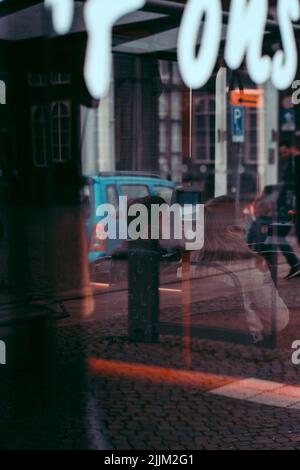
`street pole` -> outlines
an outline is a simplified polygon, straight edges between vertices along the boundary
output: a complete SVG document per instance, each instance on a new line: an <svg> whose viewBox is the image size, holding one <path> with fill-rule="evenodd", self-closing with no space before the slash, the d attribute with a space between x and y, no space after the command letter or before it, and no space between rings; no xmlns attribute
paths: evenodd
<svg viewBox="0 0 300 470"><path fill-rule="evenodd" d="M236 187L235 208L235 214L236 224L239 225L240 223L240 205L241 185L241 179L242 163L243 159L242 144L238 143L236 144L237 162L237 182Z"/></svg>
<svg viewBox="0 0 300 470"><path fill-rule="evenodd" d="M191 363L190 342L190 327L191 329L190 320L190 303L191 299L190 290L190 252L185 251L183 254L182 263L182 281L183 303L183 346L184 364L187 369L190 368Z"/></svg>

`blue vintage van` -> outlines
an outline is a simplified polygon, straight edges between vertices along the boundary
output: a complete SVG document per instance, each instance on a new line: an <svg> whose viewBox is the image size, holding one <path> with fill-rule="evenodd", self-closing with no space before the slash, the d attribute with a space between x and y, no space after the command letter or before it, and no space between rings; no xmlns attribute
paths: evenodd
<svg viewBox="0 0 300 470"><path fill-rule="evenodd" d="M91 264L102 258L109 256L117 247L121 245L122 241L118 239L114 240L109 239L105 240L101 239L98 234L101 232L101 217L96 215L99 205L108 203L114 206L117 210L119 203L119 196L127 196L128 201L145 197L149 195L154 195L162 197L167 203L171 203L175 187L173 182L166 180L152 174L148 174L132 172L116 172L112 173L102 173L98 176L85 177L82 193L82 203L88 243L88 255L89 263Z"/></svg>

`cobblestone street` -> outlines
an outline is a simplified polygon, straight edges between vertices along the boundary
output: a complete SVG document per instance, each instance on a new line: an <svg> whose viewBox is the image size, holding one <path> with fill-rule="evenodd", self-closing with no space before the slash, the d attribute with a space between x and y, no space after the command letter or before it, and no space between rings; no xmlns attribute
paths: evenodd
<svg viewBox="0 0 300 470"><path fill-rule="evenodd" d="M112 325L93 321L78 325L60 326L57 337L59 356L56 372L59 389L55 404L32 399L29 388L24 391L24 405L17 411L8 409L3 424L10 423L8 427L2 427L1 448L84 448L172 450L188 449L300 449L300 410L282 401L278 405L253 403L243 396L239 399L214 393L223 386L233 385L242 379L252 378L262 380L262 387L272 388L276 384L297 386L299 382L299 368L291 364L291 353L290 349L270 350L193 339L191 346L191 366L187 370L184 365L182 339L163 335L160 344L149 345L129 343L125 334L127 322L119 320L111 336ZM85 372L83 381L79 371L84 366ZM100 370L95 359L100 359L101 365ZM300 402L300 396L295 398L294 403Z"/></svg>
<svg viewBox="0 0 300 470"><path fill-rule="evenodd" d="M5 403L0 420L0 448L41 449L94 449L136 450L253 449L300 449L300 407L299 366L294 366L291 361L292 351L291 346L300 328L297 301L298 280L279 282L281 294L290 307L290 324L277 339L277 348L270 349L192 338L190 345L190 364L187 366L182 337L161 334L159 344L130 343L128 337L126 298L120 291L112 290L112 300L102 287L94 292L94 315L82 316L83 307L92 300L76 298L64 301L71 317L56 322L55 357L52 361L44 384L25 366L15 370L8 361L7 368L0 368L1 388L1 401ZM161 318L175 319L179 314L177 285L171 285L162 292ZM284 275L284 266L279 274L281 279ZM45 390L42 394L36 390Z"/></svg>
<svg viewBox="0 0 300 470"><path fill-rule="evenodd" d="M161 345L129 345L124 337L118 338L103 338L100 345L87 351L88 356L98 357L130 363L146 364L178 371L178 382L169 383L164 377L151 376L151 367L146 371L149 375L139 379L123 377L121 373L105 372L99 376L94 376L91 383L93 392L101 404L103 424L103 432L113 449L192 449L299 448L300 434L300 414L298 410L256 404L228 397L212 395L210 391L228 383L233 383L242 378L252 377L268 381L297 385L299 381L299 370L290 363L290 350L270 351L198 340L192 342L192 364L190 370L194 372L186 376L185 382L180 380L180 371L184 370L181 340L169 337L163 337Z"/></svg>

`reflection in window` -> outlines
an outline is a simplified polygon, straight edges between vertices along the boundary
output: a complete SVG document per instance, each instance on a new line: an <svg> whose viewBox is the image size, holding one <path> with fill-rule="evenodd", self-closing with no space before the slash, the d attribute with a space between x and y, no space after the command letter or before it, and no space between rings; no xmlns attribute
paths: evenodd
<svg viewBox="0 0 300 470"><path fill-rule="evenodd" d="M169 61L160 61L160 73L164 88L159 100L159 162L161 175L165 178L172 178L173 181L181 182L181 170L178 161L181 161L182 149L182 83L179 74L177 63Z"/></svg>
<svg viewBox="0 0 300 470"><path fill-rule="evenodd" d="M258 159L258 133L257 129L259 128L258 121L257 110L254 108L245 108L245 127L246 131L245 146L245 162L252 164L256 164Z"/></svg>
<svg viewBox="0 0 300 470"><path fill-rule="evenodd" d="M174 62L173 61L172 68L172 83L177 85L181 85L182 84L182 80L180 75L178 63Z"/></svg>
<svg viewBox="0 0 300 470"><path fill-rule="evenodd" d="M58 162L67 162L70 158L70 131L71 133L70 124L70 106L68 102L57 102L52 105L51 115L52 121L52 149L53 161Z"/></svg>
<svg viewBox="0 0 300 470"><path fill-rule="evenodd" d="M182 97L180 92L176 91L172 91L171 94L171 116L173 120L181 120L182 104Z"/></svg>
<svg viewBox="0 0 300 470"><path fill-rule="evenodd" d="M180 75L178 64L175 62L168 61L164 60L161 60L159 64L160 64L160 71L161 79L164 85L165 84L182 85L182 81Z"/></svg>
<svg viewBox="0 0 300 470"><path fill-rule="evenodd" d="M195 160L199 162L214 162L215 130L215 96L207 94L196 98L195 113L194 125L195 129L194 150L193 155Z"/></svg>
<svg viewBox="0 0 300 470"><path fill-rule="evenodd" d="M159 116L162 120L163 119L167 118L169 110L169 105L166 92L165 94L164 92L160 97L159 100Z"/></svg>
<svg viewBox="0 0 300 470"><path fill-rule="evenodd" d="M50 79L52 84L56 85L63 84L69 84L71 80L71 75L67 73L56 72L52 72L51 74L51 78Z"/></svg>
<svg viewBox="0 0 300 470"><path fill-rule="evenodd" d="M163 154L167 152L167 137L168 139L167 132L167 128L166 123L162 121L160 124L159 135L159 150L161 154Z"/></svg>
<svg viewBox="0 0 300 470"><path fill-rule="evenodd" d="M39 87L48 85L50 83L54 85L65 84L69 84L71 81L71 74L67 73L57 72L51 72L50 74L48 73L29 73L28 76L28 82L30 86L35 87Z"/></svg>
<svg viewBox="0 0 300 470"><path fill-rule="evenodd" d="M181 123L179 122L172 122L171 133L172 141L171 146L171 150L173 154L176 153L178 154L181 153L182 144L181 127Z"/></svg>
<svg viewBox="0 0 300 470"><path fill-rule="evenodd" d="M170 63L171 62L162 60L159 64L160 68L160 73L161 79L163 84L167 84L170 82L171 72L170 67Z"/></svg>
<svg viewBox="0 0 300 470"><path fill-rule="evenodd" d="M0 103L1 105L5 105L6 103L6 84L4 80L0 80Z"/></svg>
<svg viewBox="0 0 300 470"><path fill-rule="evenodd" d="M93 200L93 195L91 187L89 184L85 184L83 188L81 189L80 194L80 199L83 217L84 217L84 220L88 220L91 216L93 205L92 198Z"/></svg>
<svg viewBox="0 0 300 470"><path fill-rule="evenodd" d="M127 196L128 200L131 200L145 197L149 195L149 190L147 186L143 185L132 184L130 185L122 185L121 188L121 192L123 196Z"/></svg>
<svg viewBox="0 0 300 470"><path fill-rule="evenodd" d="M155 191L156 191L158 196L162 198L168 204L170 204L172 199L173 191L173 189L165 186L157 186L159 185L155 186Z"/></svg>
<svg viewBox="0 0 300 470"><path fill-rule="evenodd" d="M29 73L28 76L28 81L30 86L36 87L45 86L47 82L47 79L46 74L40 73Z"/></svg>
<svg viewBox="0 0 300 470"><path fill-rule="evenodd" d="M32 108L32 122L33 144L33 151L34 165L39 167L43 167L47 165L47 147L46 124L46 107L41 105L42 106L36 106Z"/></svg>
<svg viewBox="0 0 300 470"><path fill-rule="evenodd" d="M114 208L117 209L119 204L118 196L117 192L116 187L115 185L108 185L106 189L107 201L107 203L113 205Z"/></svg>

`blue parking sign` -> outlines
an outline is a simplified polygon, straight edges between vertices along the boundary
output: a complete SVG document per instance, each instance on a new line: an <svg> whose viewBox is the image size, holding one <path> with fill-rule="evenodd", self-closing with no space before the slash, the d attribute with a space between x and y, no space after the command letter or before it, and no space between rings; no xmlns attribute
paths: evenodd
<svg viewBox="0 0 300 470"><path fill-rule="evenodd" d="M244 111L244 107L232 106L231 107L231 130L232 142L235 143L244 143L245 139L245 126Z"/></svg>

